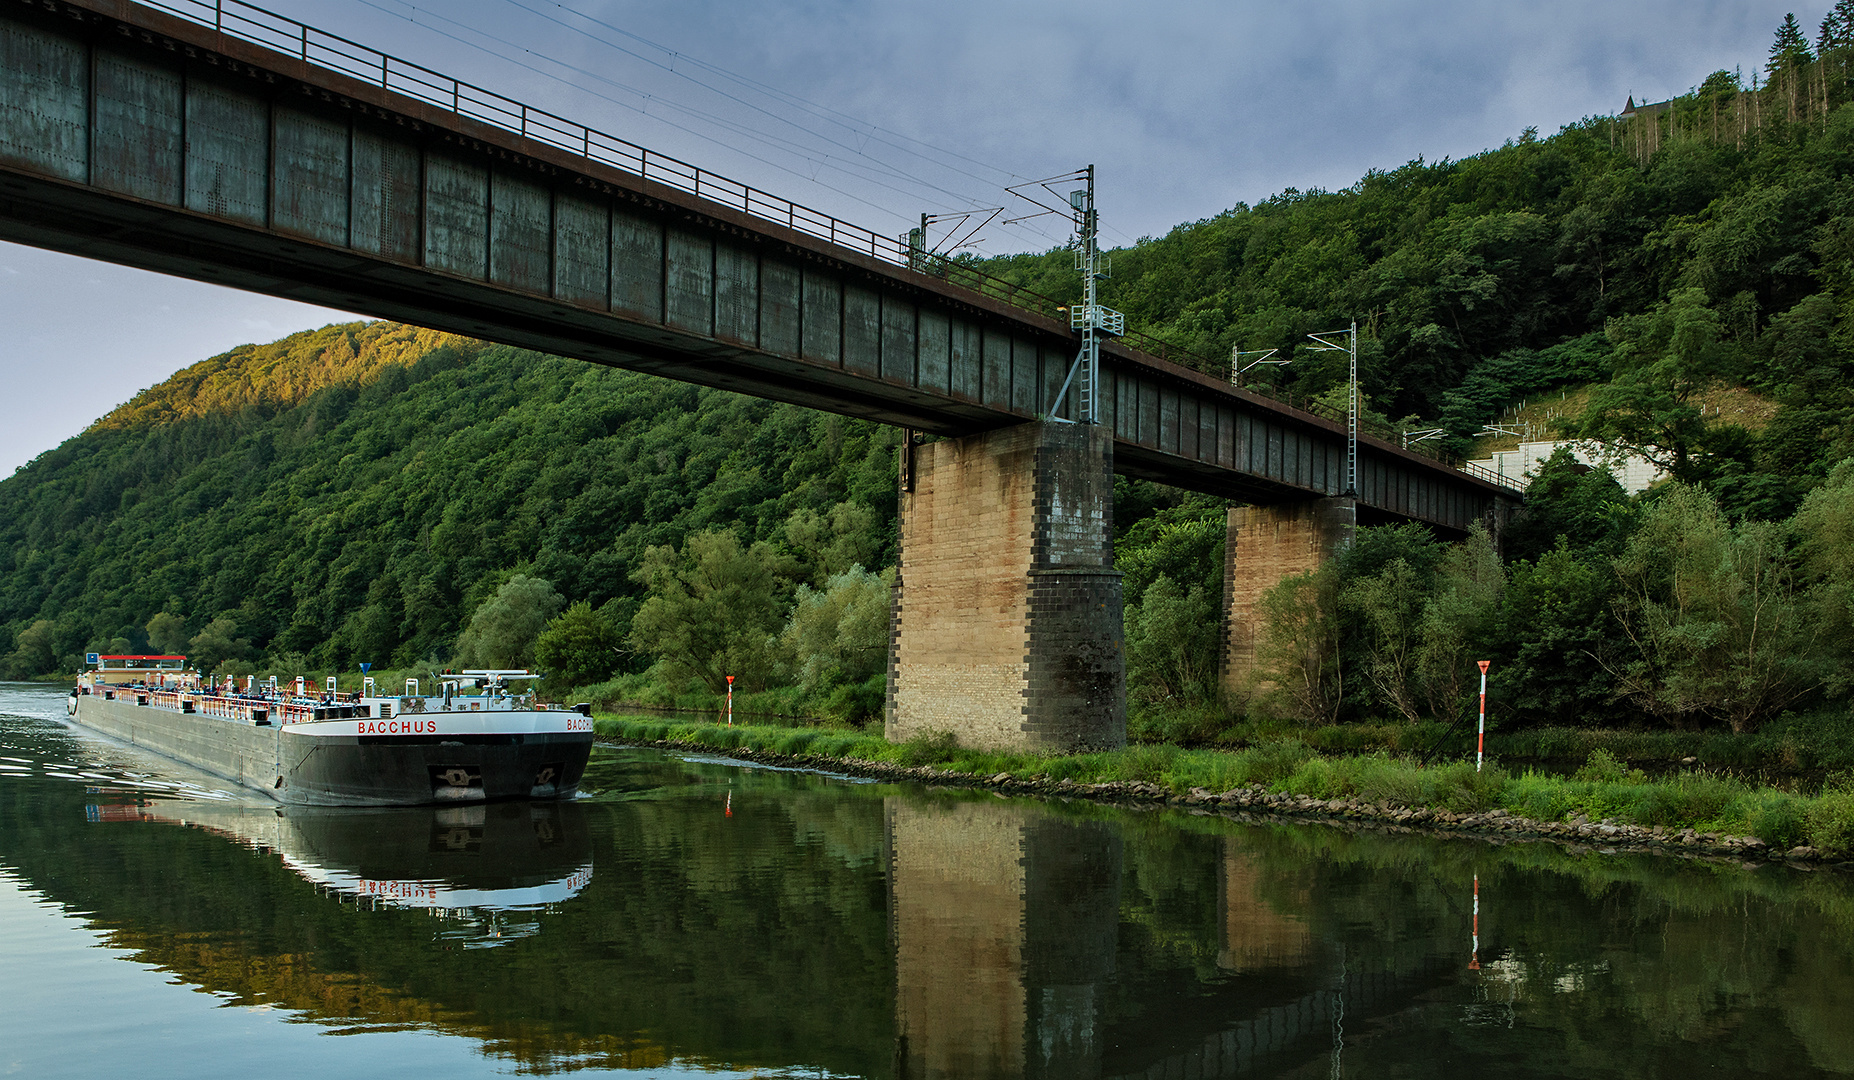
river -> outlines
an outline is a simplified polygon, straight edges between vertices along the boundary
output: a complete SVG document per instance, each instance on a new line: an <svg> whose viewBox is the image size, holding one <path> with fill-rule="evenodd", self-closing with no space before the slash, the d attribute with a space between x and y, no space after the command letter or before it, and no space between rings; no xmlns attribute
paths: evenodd
<svg viewBox="0 0 1854 1080"><path fill-rule="evenodd" d="M0 1074L27 1077L435 1077L614 1072L643 1077L1646 1077L1843 1075L1854 1071L1854 886L1837 874L1301 825L1254 825L1178 810L1132 810L772 769L652 750L598 747L578 802L390 811L284 810L211 777L67 727L59 687L0 683Z"/></svg>

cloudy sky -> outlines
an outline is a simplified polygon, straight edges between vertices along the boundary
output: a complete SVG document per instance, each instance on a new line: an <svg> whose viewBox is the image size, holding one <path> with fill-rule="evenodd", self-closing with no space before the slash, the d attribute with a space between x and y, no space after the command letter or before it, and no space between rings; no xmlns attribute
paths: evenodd
<svg viewBox="0 0 1854 1080"><path fill-rule="evenodd" d="M1105 241L1117 246L1288 188L1346 188L1368 169L1475 154L1535 127L1546 134L1586 116L1614 114L1627 96L1656 101L1688 90L1713 70L1742 68L1748 80L1792 0L1337 0L1110 3L1099 0L945 0L932 4L868 0L416 0L267 0L281 13L886 233L902 232L921 215L1009 205L1011 215L1032 210L1004 188L1095 164ZM9 422L0 426L0 476L73 435L111 407L184 365L228 348L349 317L342 314L0 243L0 378L9 389ZM1067 223L1049 217L986 227L975 238L985 254L1047 248L1063 241ZM1812 30L1829 1L1796 12Z"/></svg>

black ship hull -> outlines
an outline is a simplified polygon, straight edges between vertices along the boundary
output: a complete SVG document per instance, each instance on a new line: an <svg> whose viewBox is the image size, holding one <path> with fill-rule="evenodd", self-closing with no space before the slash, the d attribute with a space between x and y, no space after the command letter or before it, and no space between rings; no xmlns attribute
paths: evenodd
<svg viewBox="0 0 1854 1080"><path fill-rule="evenodd" d="M271 726L141 705L133 692L107 698L99 694L78 695L73 717L80 725L193 766L288 804L323 806L396 806L439 805L515 798L556 799L575 796L593 743L589 721L577 714L552 711L491 713L427 713L410 722L348 720Z"/></svg>

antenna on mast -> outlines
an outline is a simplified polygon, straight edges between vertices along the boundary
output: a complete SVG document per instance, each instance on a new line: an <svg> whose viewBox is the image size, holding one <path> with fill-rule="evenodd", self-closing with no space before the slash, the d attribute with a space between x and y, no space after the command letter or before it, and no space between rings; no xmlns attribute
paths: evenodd
<svg viewBox="0 0 1854 1080"><path fill-rule="evenodd" d="M1005 225L1045 214L1067 213L1074 223L1075 235L1070 246L1076 253L1076 268L1082 276L1083 301L1069 309L1071 329L1083 335L1078 353L1045 415L1053 420L1099 424L1099 347L1101 336L1121 336L1125 331L1124 314L1098 304L1098 282L1110 276L1109 261L1099 252L1094 165L1075 172L1005 189L1039 207L1039 211L1005 221ZM1025 194L1024 188L1039 187L1052 196L1062 198L1052 185L1062 182L1085 181L1084 187L1068 192L1066 210L1051 206L1035 193ZM1078 416L1067 418L1056 415L1067 399L1071 384L1079 386Z"/></svg>

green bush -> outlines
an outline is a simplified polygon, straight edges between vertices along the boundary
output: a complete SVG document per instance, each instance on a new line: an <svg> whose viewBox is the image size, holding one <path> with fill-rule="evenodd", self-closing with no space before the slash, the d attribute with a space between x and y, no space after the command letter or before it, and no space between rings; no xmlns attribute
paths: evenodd
<svg viewBox="0 0 1854 1080"><path fill-rule="evenodd" d="M1297 740L1282 740L1247 749L1240 753L1246 766L1244 780L1248 783L1273 784L1293 774L1306 762L1314 756L1312 750Z"/></svg>
<svg viewBox="0 0 1854 1080"><path fill-rule="evenodd" d="M957 749L957 738L949 731L919 734L900 744L898 758L901 764L912 767L943 762L950 759Z"/></svg>
<svg viewBox="0 0 1854 1080"><path fill-rule="evenodd" d="M1796 797L1780 792L1761 793L1752 804L1746 817L1751 833L1773 847L1788 849L1802 842L1806 828L1802 803Z"/></svg>
<svg viewBox="0 0 1854 1080"><path fill-rule="evenodd" d="M1590 752L1583 766L1578 769L1574 775L1577 780L1604 783L1617 783L1622 781L1627 773L1627 767L1607 749L1599 748Z"/></svg>
<svg viewBox="0 0 1854 1080"><path fill-rule="evenodd" d="M1806 813L1805 820L1806 835L1811 846L1831 851L1842 852L1854 851L1854 793L1846 790L1829 790L1818 797Z"/></svg>

